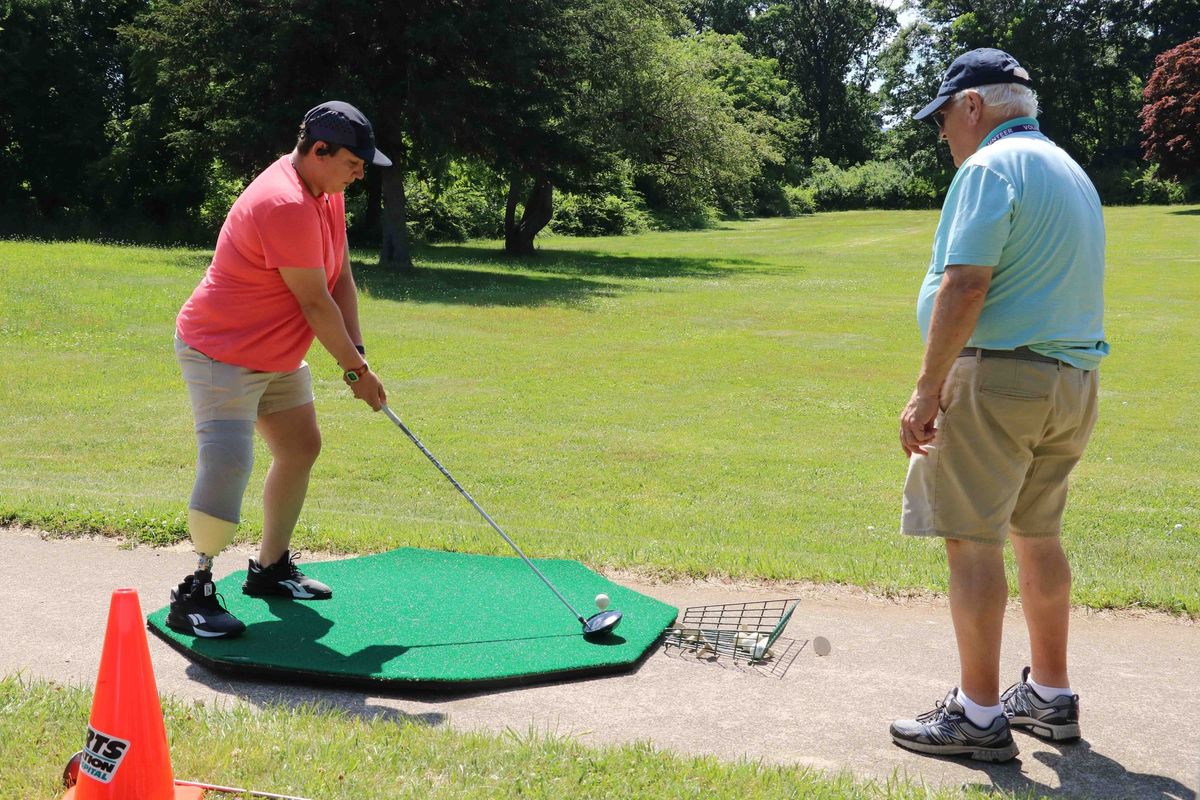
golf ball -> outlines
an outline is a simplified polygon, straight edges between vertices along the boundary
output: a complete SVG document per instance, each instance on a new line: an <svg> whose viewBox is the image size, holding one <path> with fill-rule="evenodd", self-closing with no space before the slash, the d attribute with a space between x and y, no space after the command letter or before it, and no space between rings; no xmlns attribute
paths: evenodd
<svg viewBox="0 0 1200 800"><path fill-rule="evenodd" d="M602 611L608 607L610 600L606 594L602 593L595 596L595 604L598 609Z"/></svg>

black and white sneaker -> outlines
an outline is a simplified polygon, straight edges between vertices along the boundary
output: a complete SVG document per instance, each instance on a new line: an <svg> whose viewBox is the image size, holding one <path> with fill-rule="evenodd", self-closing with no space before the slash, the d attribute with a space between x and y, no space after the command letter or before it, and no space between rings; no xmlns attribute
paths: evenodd
<svg viewBox="0 0 1200 800"><path fill-rule="evenodd" d="M283 596L299 600L320 600L332 598L332 590L324 584L306 576L296 567L295 561L300 555L292 556L289 551L285 551L275 564L263 566L255 559L250 559L247 576L242 588L244 594L257 597L272 596Z"/></svg>
<svg viewBox="0 0 1200 800"><path fill-rule="evenodd" d="M232 638L243 634L246 626L225 608L208 571L199 571L193 575L187 576L172 593L166 625L172 629L185 634L206 638Z"/></svg>
<svg viewBox="0 0 1200 800"><path fill-rule="evenodd" d="M1081 736L1079 721L1079 695L1060 696L1051 700L1043 700L1027 682L1031 668L1027 665L1022 672L1020 681L1004 691L1000 698L1012 727L1022 730L1044 739L1059 741L1077 739Z"/></svg>
<svg viewBox="0 0 1200 800"><path fill-rule="evenodd" d="M894 742L901 747L920 753L945 756L967 756L978 761L1001 762L1014 758L1019 751L1012 737L1008 718L1001 713L987 728L976 727L967 717L964 709L957 699L957 689L954 689L930 711L919 716L914 720L898 720L892 723L890 730Z"/></svg>

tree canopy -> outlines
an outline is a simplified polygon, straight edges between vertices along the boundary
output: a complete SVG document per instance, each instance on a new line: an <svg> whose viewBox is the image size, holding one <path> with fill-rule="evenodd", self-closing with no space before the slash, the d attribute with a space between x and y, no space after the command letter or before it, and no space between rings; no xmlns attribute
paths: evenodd
<svg viewBox="0 0 1200 800"><path fill-rule="evenodd" d="M949 61L966 49L989 45L1009 51L1032 71L1039 96L1043 129L1086 167L1107 202L1137 202L1162 196L1144 187L1194 174L1194 106L1181 98L1197 68L1187 44L1200 35L1200 0L912 0L902 15L882 0L471 0L109 0L0 0L0 143L8 167L0 178L0 233L118 236L154 240L208 240L242 184L293 143L302 112L326 98L343 98L365 110L395 168L374 171L347 196L353 237L378 236L382 261L408 263L408 236L503 236L511 253L533 252L535 235L563 213L563 229L580 233L702 223L716 215L783 214L877 204L926 208L948 184L953 168L947 154L910 114L931 98Z"/></svg>

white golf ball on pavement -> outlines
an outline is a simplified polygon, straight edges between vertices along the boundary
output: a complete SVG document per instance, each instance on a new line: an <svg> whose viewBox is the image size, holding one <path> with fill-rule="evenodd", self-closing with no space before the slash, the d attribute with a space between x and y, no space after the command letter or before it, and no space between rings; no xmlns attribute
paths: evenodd
<svg viewBox="0 0 1200 800"><path fill-rule="evenodd" d="M598 609L602 611L608 607L610 600L607 594L601 593L596 596L595 600L595 604Z"/></svg>

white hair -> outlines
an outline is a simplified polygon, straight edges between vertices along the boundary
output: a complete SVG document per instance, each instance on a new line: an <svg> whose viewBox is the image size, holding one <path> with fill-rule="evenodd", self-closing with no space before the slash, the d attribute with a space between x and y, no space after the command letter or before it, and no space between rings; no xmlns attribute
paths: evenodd
<svg viewBox="0 0 1200 800"><path fill-rule="evenodd" d="M1036 93L1028 87L1017 83L983 85L963 90L954 95L953 100L957 101L969 91L974 91L978 93L986 106L1001 112L1010 118L1017 117L1036 117L1039 111Z"/></svg>

